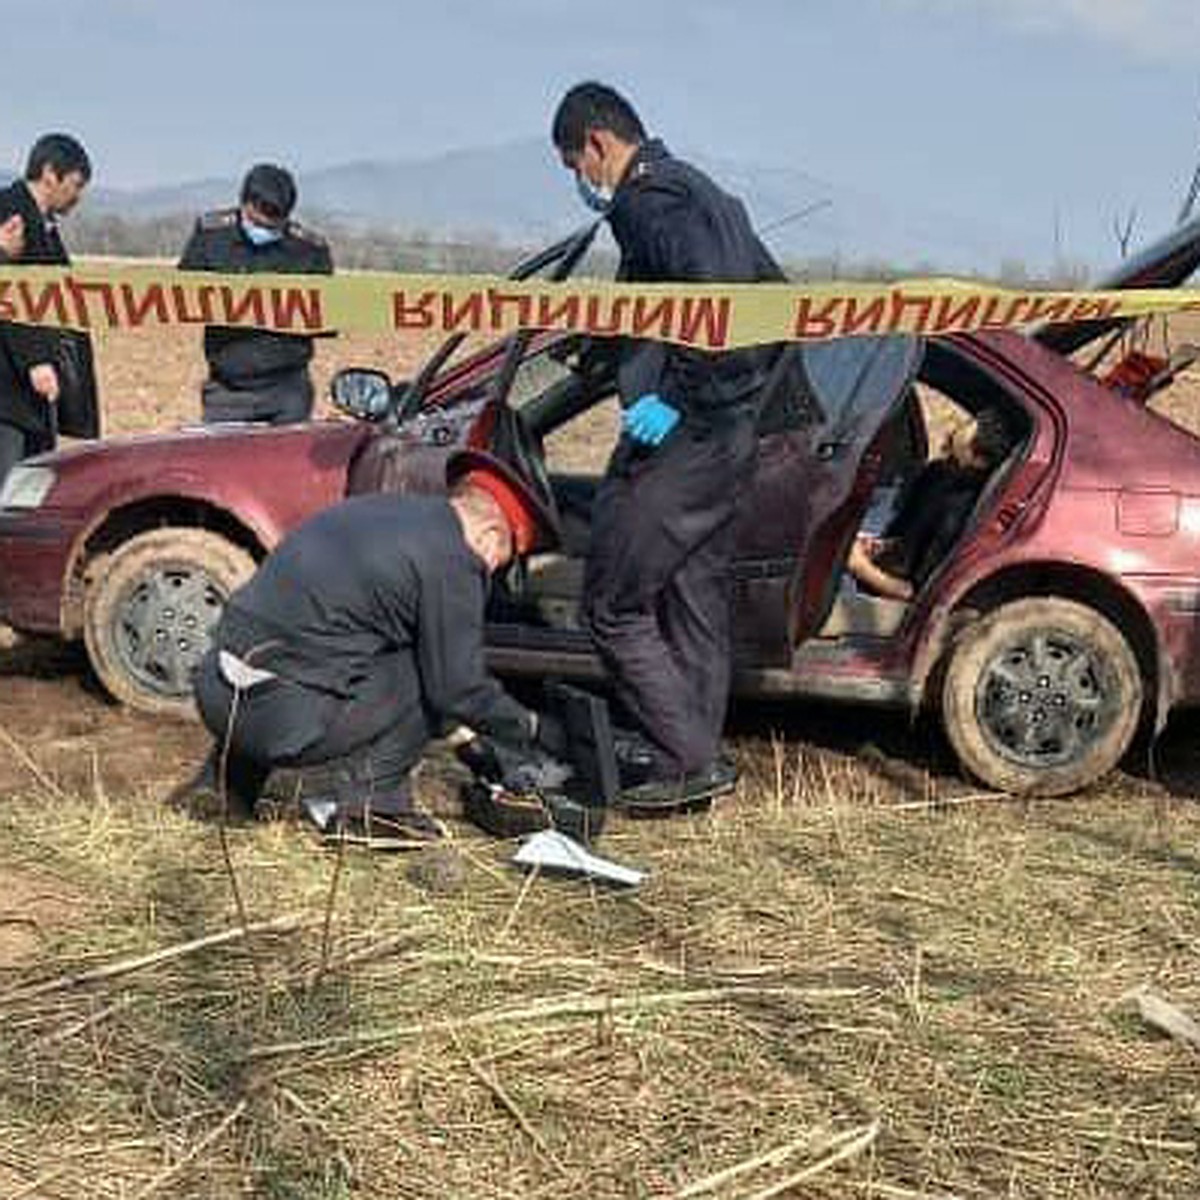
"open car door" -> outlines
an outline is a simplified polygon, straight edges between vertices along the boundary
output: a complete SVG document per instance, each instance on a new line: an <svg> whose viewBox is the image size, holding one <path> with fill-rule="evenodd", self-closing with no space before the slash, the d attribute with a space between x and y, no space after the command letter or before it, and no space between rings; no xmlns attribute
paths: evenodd
<svg viewBox="0 0 1200 1200"><path fill-rule="evenodd" d="M458 449L487 447L503 455L524 471L552 504L552 498L536 447L530 442L526 428L509 407L509 392L521 363L532 346L544 345L562 336L523 329L475 353L456 358L468 337L460 331L449 336L411 381L392 387L389 405L379 429L350 466L347 495L383 492L440 492L444 488L446 460ZM600 224L598 220L518 264L507 277L517 281L542 276L553 283L568 278L589 250Z"/></svg>
<svg viewBox="0 0 1200 1200"><path fill-rule="evenodd" d="M911 400L913 383L920 365L923 342L910 336L860 337L804 344L799 348L800 384L817 419L809 428L803 460L795 468L802 472L805 518L795 546L796 558L787 597L788 639L792 649L822 627L835 597L846 556L866 510L897 424L889 419Z"/></svg>

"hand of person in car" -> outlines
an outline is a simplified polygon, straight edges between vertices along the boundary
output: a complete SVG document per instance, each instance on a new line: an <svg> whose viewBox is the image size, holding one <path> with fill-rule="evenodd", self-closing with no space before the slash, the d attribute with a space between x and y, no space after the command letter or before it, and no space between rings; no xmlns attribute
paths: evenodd
<svg viewBox="0 0 1200 1200"><path fill-rule="evenodd" d="M881 596L905 601L912 600L913 588L910 582L886 571L874 561L875 554L879 552L879 547L892 539L882 539L860 534L853 541L846 563L847 569L857 582L872 593Z"/></svg>
<svg viewBox="0 0 1200 1200"><path fill-rule="evenodd" d="M57 402L60 392L60 387L57 369L51 364L40 364L29 369L29 377L31 386L47 403L52 404Z"/></svg>
<svg viewBox="0 0 1200 1200"><path fill-rule="evenodd" d="M634 441L643 445L654 446L661 444L680 420L680 413L656 393L647 393L635 401L623 414L622 425L624 432Z"/></svg>

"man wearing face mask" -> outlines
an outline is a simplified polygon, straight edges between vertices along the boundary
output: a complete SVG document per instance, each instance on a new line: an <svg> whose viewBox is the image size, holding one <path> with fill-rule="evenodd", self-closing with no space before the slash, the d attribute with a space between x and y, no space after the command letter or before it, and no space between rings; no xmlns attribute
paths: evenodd
<svg viewBox="0 0 1200 1200"><path fill-rule="evenodd" d="M96 437L100 427L91 341L83 332L5 323L0 324L0 483L22 459L54 449L58 433L81 437ZM39 138L29 153L24 177L0 192L0 259L26 265L67 266L70 260L58 230L58 221L75 208L91 178L91 162L82 144L69 134L53 133Z"/></svg>
<svg viewBox="0 0 1200 1200"><path fill-rule="evenodd" d="M233 273L332 274L333 266L329 247L322 237L290 218L298 194L291 174L282 167L265 163L254 166L244 178L239 206L206 213L200 217L178 263L181 269ZM246 328L211 326L205 328L204 350L210 374L201 391L204 421L253 421L284 424L308 420L313 406L313 387L309 371L314 346L312 337Z"/></svg>
<svg viewBox="0 0 1200 1200"><path fill-rule="evenodd" d="M585 586L585 618L599 653L614 677L618 695L650 743L639 754L619 745L628 805L646 809L684 805L732 790L736 772L719 751L732 668L732 578L736 512L754 463L759 395L777 351L760 347L715 355L660 343L630 342L620 348L618 377L623 413L621 435L595 499ZM588 205L604 213L620 249L619 279L644 282L780 282L785 276L754 232L743 205L694 167L672 156L660 140L648 138L635 109L611 87L589 81L569 90L553 118L552 141Z"/></svg>
<svg viewBox="0 0 1200 1200"><path fill-rule="evenodd" d="M198 815L212 803L222 773L233 810L249 816L272 767L323 765L331 778L329 797L308 805L310 815L329 832L414 839L437 837L437 826L415 808L407 777L430 739L459 724L516 748L533 744L562 756L567 738L558 722L518 704L486 670L483 647L484 608L489 575L556 537L556 519L533 487L507 463L482 451L464 450L451 457L447 467L448 496L380 494L356 497L327 509L290 533L226 605L196 679L197 705L216 742L203 772L173 803Z"/></svg>

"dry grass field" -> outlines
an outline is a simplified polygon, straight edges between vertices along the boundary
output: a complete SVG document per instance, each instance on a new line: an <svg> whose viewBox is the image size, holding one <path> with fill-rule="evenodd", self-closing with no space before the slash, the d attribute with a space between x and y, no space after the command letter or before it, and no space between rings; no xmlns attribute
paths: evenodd
<svg viewBox="0 0 1200 1200"><path fill-rule="evenodd" d="M289 816L224 831L179 817L160 803L204 753L199 730L114 709L98 692L76 651L5 639L0 647L0 1197L22 1197L336 1198L815 1197L1166 1197L1188 1200L1200 1193L1200 1087L1195 1049L1161 1036L1140 1019L1130 993L1141 986L1200 1016L1200 759L1197 722L1178 723L1157 748L1153 763L1064 802L1016 802L981 793L957 774L937 731L865 709L739 707L731 730L744 777L736 794L707 813L655 822L613 819L600 848L651 873L631 894L514 872L510 846L484 838L457 819L456 766L437 756L422 769L417 791L451 831L447 847L412 857L329 852ZM199 335L107 339L98 347L109 431L160 428L198 415ZM318 380L348 361L406 371L423 349L349 338L320 347ZM1188 375L1169 400L1177 420L1200 414L1200 376Z"/></svg>

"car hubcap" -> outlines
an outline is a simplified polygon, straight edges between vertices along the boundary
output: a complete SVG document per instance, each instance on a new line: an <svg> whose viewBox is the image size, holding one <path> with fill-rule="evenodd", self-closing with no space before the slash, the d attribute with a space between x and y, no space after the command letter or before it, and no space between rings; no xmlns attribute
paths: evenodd
<svg viewBox="0 0 1200 1200"><path fill-rule="evenodd" d="M114 643L125 668L140 685L162 695L184 696L190 693L194 671L209 644L210 633L219 616L226 597L224 592L206 572L192 565L160 565L140 577L124 594L114 621Z"/></svg>
<svg viewBox="0 0 1200 1200"><path fill-rule="evenodd" d="M996 751L1023 766L1038 768L1055 767L1077 761L1109 730L1117 713L1118 689L1103 656L1082 639L1055 629L1021 634L995 654L985 666L976 688L976 710L983 733Z"/></svg>

